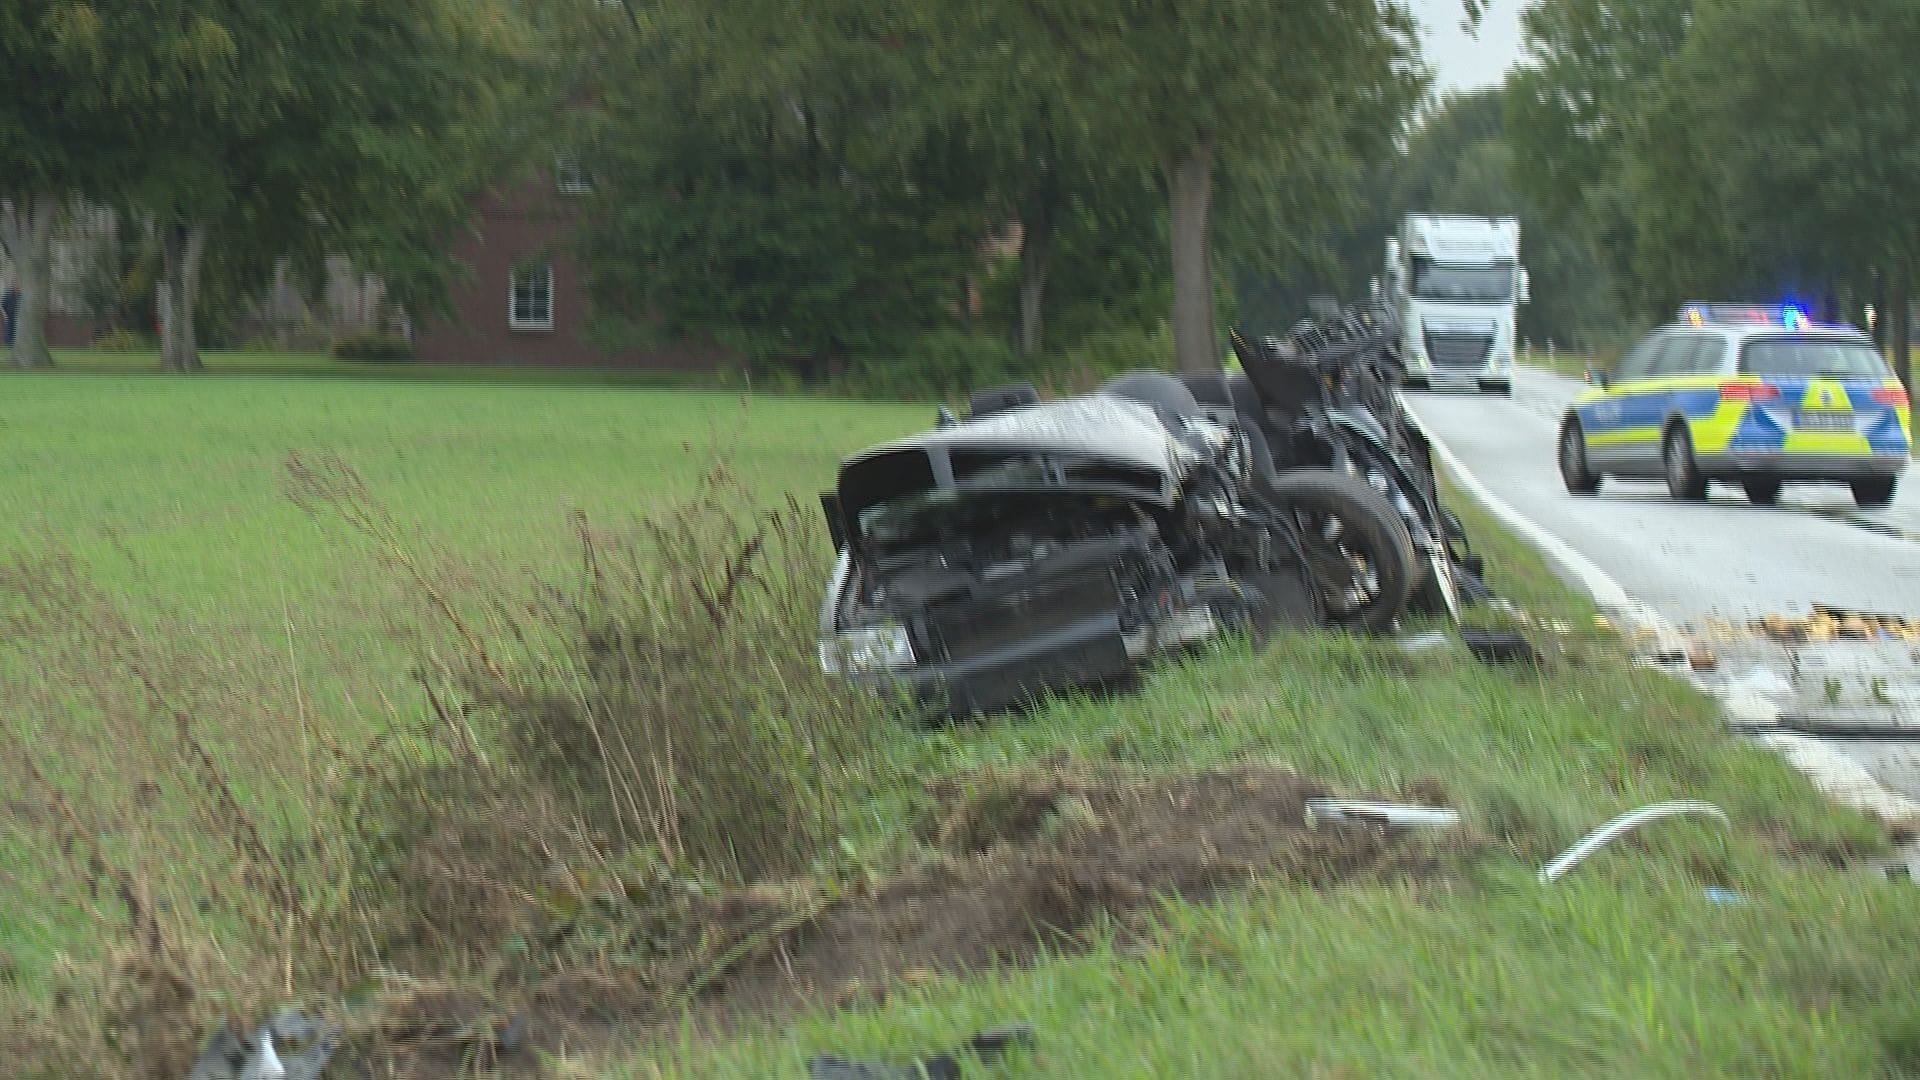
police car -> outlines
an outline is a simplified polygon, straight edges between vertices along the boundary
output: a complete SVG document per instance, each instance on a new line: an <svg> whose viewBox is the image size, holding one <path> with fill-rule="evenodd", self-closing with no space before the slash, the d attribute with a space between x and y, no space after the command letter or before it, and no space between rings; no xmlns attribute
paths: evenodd
<svg viewBox="0 0 1920 1080"><path fill-rule="evenodd" d="M1605 477L1664 479L1673 498L1703 501L1711 482L1739 483L1753 504L1774 504L1784 482L1844 482L1860 506L1888 504L1910 455L1910 416L1906 392L1867 336L1853 327L1815 324L1795 307L1692 303L1683 307L1676 320L1635 345L1607 376L1589 376L1597 386L1579 396L1565 414L1559 433L1558 464L1569 493L1595 495Z"/></svg>

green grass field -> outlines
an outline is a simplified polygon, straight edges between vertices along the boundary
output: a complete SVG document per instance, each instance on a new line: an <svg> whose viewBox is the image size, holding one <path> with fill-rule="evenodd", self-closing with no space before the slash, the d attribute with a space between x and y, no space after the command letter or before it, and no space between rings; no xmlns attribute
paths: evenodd
<svg viewBox="0 0 1920 1080"><path fill-rule="evenodd" d="M1038 1029L1041 1050L984 1076L1920 1076L1920 953L1912 949L1920 892L1829 865L1877 841L1866 822L1831 809L1773 756L1722 739L1710 704L1665 676L1627 664L1537 558L1469 507L1460 507L1503 592L1577 631L1546 672L1482 667L1457 650L1408 658L1388 643L1289 637L1254 655L1234 646L1159 671L1134 696L1056 702L1031 715L940 732L880 731L873 749L919 778L1048 758L1172 769L1251 760L1282 762L1343 792L1437 791L1462 810L1482 843L1458 871L1417 884L1296 887L1265 881L1217 904L1167 903L1144 932L1095 931L1087 944L1023 969L917 978L884 999L712 1039L689 1034L646 1045L601 1045L565 1076L798 1076L817 1051L899 1058L1016 1019ZM281 487L288 454L337 453L435 556L441 579L550 575L573 557L568 514L618 522L662 507L723 458L757 497L811 499L846 452L923 427L929 408L786 400L531 378L419 381L383 371L321 372L307 360L277 379L225 373L187 379L104 373L0 376L0 553L12 561L65 553L140 626L164 627L219 691L194 697L195 714L235 773L326 779L305 733L314 725L357 743L410 707L405 675L416 660L392 586L359 551L293 508ZM80 795L130 790L143 777L134 739L37 673L58 643L22 638L0 648L0 711L12 749L29 748ZM0 797L0 959L21 983L95 944L49 877L45 820ZM1696 825L1657 826L1549 888L1532 871L1591 826L1635 805L1676 797L1711 799L1734 816L1732 838ZM848 809L849 842L867 856L898 849L920 797L904 784ZM269 815L298 813L298 792L267 783L241 793ZM0 790L19 790L14 756L0 752ZM1708 883L1734 890L1741 903L1710 900ZM0 589L32 580L16 569ZM297 718L267 704L298 702Z"/></svg>

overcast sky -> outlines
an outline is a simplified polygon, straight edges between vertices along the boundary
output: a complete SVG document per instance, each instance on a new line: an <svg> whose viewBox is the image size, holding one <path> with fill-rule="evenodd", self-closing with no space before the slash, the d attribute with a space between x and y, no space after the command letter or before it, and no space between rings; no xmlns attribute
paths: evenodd
<svg viewBox="0 0 1920 1080"><path fill-rule="evenodd" d="M1470 35L1461 26L1464 17L1461 0L1410 0L1409 8L1420 18L1426 30L1424 45L1429 62L1436 71L1435 93L1484 87L1501 82L1507 69L1517 61L1521 52L1519 14L1530 0L1491 0L1476 32Z"/></svg>

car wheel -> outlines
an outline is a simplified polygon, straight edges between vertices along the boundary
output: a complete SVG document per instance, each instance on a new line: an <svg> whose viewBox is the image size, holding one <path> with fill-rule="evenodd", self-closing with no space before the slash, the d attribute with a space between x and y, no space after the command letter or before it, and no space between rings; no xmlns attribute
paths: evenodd
<svg viewBox="0 0 1920 1080"><path fill-rule="evenodd" d="M1694 459L1690 438L1686 426L1676 423L1668 431L1664 439L1662 456L1667 487L1673 498L1688 501L1703 501L1707 498L1708 480L1700 474Z"/></svg>
<svg viewBox="0 0 1920 1080"><path fill-rule="evenodd" d="M1277 475L1269 485L1269 494L1295 524L1305 558L1322 592L1328 620L1335 625L1371 632L1388 630L1404 611L1413 586L1416 556L1410 536L1394 507L1362 480L1332 469L1300 468Z"/></svg>
<svg viewBox="0 0 1920 1080"><path fill-rule="evenodd" d="M1781 478L1775 477L1754 477L1742 480L1742 486L1751 503L1758 505L1775 505L1778 501L1782 486Z"/></svg>
<svg viewBox="0 0 1920 1080"><path fill-rule="evenodd" d="M1562 424L1559 442L1559 468L1566 490L1572 495L1592 495L1597 493L1603 477L1589 471L1583 430L1577 422L1570 419Z"/></svg>
<svg viewBox="0 0 1920 1080"><path fill-rule="evenodd" d="M1853 496L1857 504L1863 507L1883 507L1892 501L1897 479L1893 477L1874 477L1852 480L1850 484Z"/></svg>

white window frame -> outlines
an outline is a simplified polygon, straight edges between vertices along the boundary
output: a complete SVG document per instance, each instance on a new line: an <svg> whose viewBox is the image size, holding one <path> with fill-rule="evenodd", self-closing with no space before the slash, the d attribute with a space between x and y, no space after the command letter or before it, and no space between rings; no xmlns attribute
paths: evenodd
<svg viewBox="0 0 1920 1080"><path fill-rule="evenodd" d="M578 158L568 155L555 158L555 181L557 193L567 196L582 196L591 194L593 187L591 179L579 162Z"/></svg>
<svg viewBox="0 0 1920 1080"><path fill-rule="evenodd" d="M554 275L552 263L544 261L515 266L510 270L508 298L508 325L512 330L543 331L552 330L554 325ZM544 290L544 319L522 317L521 292L523 284L527 289L528 308L537 308ZM536 274L544 275L544 282L537 282L531 278Z"/></svg>

